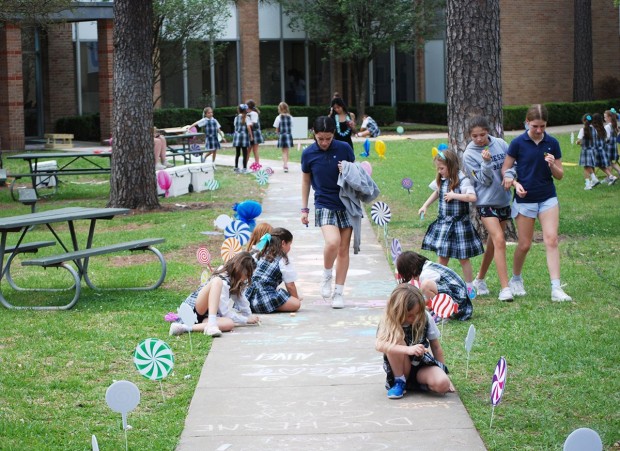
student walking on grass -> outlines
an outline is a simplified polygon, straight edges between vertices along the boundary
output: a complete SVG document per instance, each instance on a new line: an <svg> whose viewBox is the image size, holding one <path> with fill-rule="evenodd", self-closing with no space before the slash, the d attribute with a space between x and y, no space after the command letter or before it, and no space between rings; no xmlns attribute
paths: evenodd
<svg viewBox="0 0 620 451"><path fill-rule="evenodd" d="M437 172L436 179L428 186L433 192L418 211L418 215L424 215L431 204L438 200L438 218L430 224L423 239L422 249L436 252L441 265L447 266L450 258L458 258L468 288L472 289L473 271L470 258L484 253L483 245L478 234L471 223L469 216L469 203L477 200L476 194L470 181L459 169L459 157L451 150L438 151L434 159Z"/></svg>
<svg viewBox="0 0 620 451"><path fill-rule="evenodd" d="M607 180L610 185L614 184L617 179L611 172L606 148L607 132L604 127L602 115L597 113L592 115L586 113L582 119L584 126L579 132L577 142L582 148L580 156L579 164L584 167L585 190L590 190L600 184L600 182L595 173L595 168L600 167L607 176Z"/></svg>
<svg viewBox="0 0 620 451"><path fill-rule="evenodd" d="M209 280L187 297L184 302L192 307L197 317L197 323L191 326L176 322L171 324L169 334L174 335L179 335L186 332L202 332L206 335L217 337L221 336L222 332L232 331L235 325L255 324L259 323L259 317L252 314L249 303L243 292L253 274L256 265L254 260L248 252L240 252L230 259L219 269L215 270Z"/></svg>
<svg viewBox="0 0 620 451"><path fill-rule="evenodd" d="M334 119L326 116L320 116L315 120L313 129L315 142L303 150L301 158L302 182L302 195L301 222L308 226L310 186L314 189L315 225L320 227L324 239L323 260L324 266L320 292L324 299L331 299L332 308L339 309L344 308L343 291L349 265L349 252L352 233L352 224L340 196L339 175L342 169L342 161L354 162L355 158L352 147L346 143L333 139L336 128ZM333 268L336 264L335 286L332 292Z"/></svg>
<svg viewBox="0 0 620 451"><path fill-rule="evenodd" d="M296 312L301 306L301 299L298 294L295 282L298 274L288 256L292 245L293 235L285 228L276 228L262 237L257 246L261 249L257 257L257 267L253 274L251 283L245 291L245 296L250 302L252 311L256 313L289 312ZM283 282L286 289L278 288Z"/></svg>
<svg viewBox="0 0 620 451"><path fill-rule="evenodd" d="M278 109L279 114L274 121L273 125L278 135L277 147L282 149L282 153L283 169L285 173L288 172L289 150L294 144L292 134L292 116L290 115L288 103L280 102Z"/></svg>
<svg viewBox="0 0 620 451"><path fill-rule="evenodd" d="M430 315L426 310L424 298L419 289L405 282L395 288L389 298L378 328L375 349L383 354L384 368L387 375L385 385L389 399L401 399L408 389L414 389L442 394L456 391L449 378L440 341L440 332Z"/></svg>
<svg viewBox="0 0 620 451"><path fill-rule="evenodd" d="M610 166L617 172L618 176L620 176L620 165L618 162L619 157L618 150L618 136L620 133L620 129L618 125L618 120L615 111L608 110L604 112L606 136L607 136L606 147L607 154ZM611 180L607 179L607 183L610 184Z"/></svg>
<svg viewBox="0 0 620 451"><path fill-rule="evenodd" d="M562 155L558 141L545 132L549 113L544 105L536 104L529 108L526 114L526 122L529 127L527 131L514 139L509 145L502 169L505 189L511 187L514 181L508 171L516 163L516 174L522 188L517 190L512 214L516 219L518 234L518 243L513 260L513 275L509 282L513 296L526 296L522 272L524 264L532 243L535 222L537 217L541 225L546 252L547 264L551 281L551 301L572 301L571 297L565 293L561 285L560 274L560 256L558 244L559 204L553 179L561 180L563 176Z"/></svg>
<svg viewBox="0 0 620 451"><path fill-rule="evenodd" d="M510 205L511 195L510 191L504 189L501 171L508 145L503 139L490 136L491 127L486 117L477 116L470 119L468 126L468 131L471 141L467 146L463 156L464 169L468 177L473 183L476 194L476 206L477 212L488 234L485 251L479 272L473 283L477 295L483 296L490 293L484 278L492 261L495 263L501 288L498 298L501 301L513 301L513 296L509 286L506 259L506 243L504 233L507 225L511 218L511 209ZM510 169L509 175L514 179L514 170Z"/></svg>

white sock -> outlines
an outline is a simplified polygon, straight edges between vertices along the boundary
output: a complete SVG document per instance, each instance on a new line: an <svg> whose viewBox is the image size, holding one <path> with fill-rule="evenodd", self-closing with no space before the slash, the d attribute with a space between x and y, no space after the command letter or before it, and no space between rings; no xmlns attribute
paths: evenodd
<svg viewBox="0 0 620 451"><path fill-rule="evenodd" d="M557 288L561 288L561 284L560 279L551 279L551 288L553 289Z"/></svg>
<svg viewBox="0 0 620 451"><path fill-rule="evenodd" d="M217 326L217 314L208 314L208 326Z"/></svg>
<svg viewBox="0 0 620 451"><path fill-rule="evenodd" d="M598 179L594 173L592 173L590 177L593 182L599 181L598 180Z"/></svg>
<svg viewBox="0 0 620 451"><path fill-rule="evenodd" d="M469 291L470 290L473 288L473 283L471 282L466 282L466 285Z"/></svg>
<svg viewBox="0 0 620 451"><path fill-rule="evenodd" d="M400 375L402 376L395 377L395 380L400 380L404 382L406 382L406 379L404 375Z"/></svg>
<svg viewBox="0 0 620 451"><path fill-rule="evenodd" d="M342 295L342 293L343 295L344 285L340 285L336 284L335 287L334 293Z"/></svg>
<svg viewBox="0 0 620 451"><path fill-rule="evenodd" d="M512 279L512 280L516 282L521 281L522 281L522 279L521 275L515 275L513 272Z"/></svg>
<svg viewBox="0 0 620 451"><path fill-rule="evenodd" d="M332 277L332 268L326 269L328 268L324 268L324 277Z"/></svg>

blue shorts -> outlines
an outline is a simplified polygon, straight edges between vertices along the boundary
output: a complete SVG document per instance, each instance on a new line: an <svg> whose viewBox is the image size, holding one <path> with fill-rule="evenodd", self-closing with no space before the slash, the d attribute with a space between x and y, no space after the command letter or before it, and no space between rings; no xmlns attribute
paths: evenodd
<svg viewBox="0 0 620 451"><path fill-rule="evenodd" d="M512 217L515 218L520 214L526 217L536 219L539 214L544 212L558 205L558 197L553 197L539 203L518 203L514 199L512 206Z"/></svg>
<svg viewBox="0 0 620 451"><path fill-rule="evenodd" d="M331 210L324 208L319 208L315 210L315 226L321 227L325 225L332 225L336 226L340 229L348 228L352 228L352 225L348 216L346 210Z"/></svg>

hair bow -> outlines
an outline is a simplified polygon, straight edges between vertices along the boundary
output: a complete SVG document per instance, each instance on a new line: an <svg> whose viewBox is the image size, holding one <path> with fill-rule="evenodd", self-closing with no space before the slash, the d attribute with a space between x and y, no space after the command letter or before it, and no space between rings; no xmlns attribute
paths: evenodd
<svg viewBox="0 0 620 451"><path fill-rule="evenodd" d="M242 104L240 104L239 107L240 110L246 110L248 109L248 105L244 103Z"/></svg>
<svg viewBox="0 0 620 451"><path fill-rule="evenodd" d="M587 114L586 118L589 122L590 121L592 120L592 116L588 115Z"/></svg>
<svg viewBox="0 0 620 451"><path fill-rule="evenodd" d="M271 234L267 233L265 234L264 234L256 245L256 248L260 251L262 251L265 247L271 240Z"/></svg>
<svg viewBox="0 0 620 451"><path fill-rule="evenodd" d="M616 114L617 113L615 109L615 108L612 107L610 110L612 113Z"/></svg>
<svg viewBox="0 0 620 451"><path fill-rule="evenodd" d="M440 159L445 160L446 160L446 157L443 151L439 150L437 151L437 155Z"/></svg>

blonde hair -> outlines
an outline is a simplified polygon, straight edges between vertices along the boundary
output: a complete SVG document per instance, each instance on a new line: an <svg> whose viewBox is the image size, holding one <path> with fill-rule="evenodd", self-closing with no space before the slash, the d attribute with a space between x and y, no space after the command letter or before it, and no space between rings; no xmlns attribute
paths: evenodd
<svg viewBox="0 0 620 451"><path fill-rule="evenodd" d="M457 154L450 150L443 150L441 155L439 152L434 158L434 162L444 162L448 170L449 178L449 189L453 190L458 187L460 183L459 174L460 162ZM436 179L437 186L441 186L441 175L437 172ZM441 156L443 153L443 157Z"/></svg>
<svg viewBox="0 0 620 451"><path fill-rule="evenodd" d="M408 312L418 305L418 314L412 325L413 342L418 343L423 337L426 326L426 309L424 297L420 290L414 286L408 283L402 283L395 288L391 294L386 306L384 313L380 321L377 334L377 340L386 343L390 346L402 344L404 337L403 324L405 323Z"/></svg>
<svg viewBox="0 0 620 451"><path fill-rule="evenodd" d="M289 107L287 103L285 102L280 102L278 106L278 111L281 115L282 114L290 115Z"/></svg>
<svg viewBox="0 0 620 451"><path fill-rule="evenodd" d="M273 232L273 227L269 223L263 222L265 223L260 223L256 225L251 235L246 248L248 252L251 252L253 247L257 244L264 234Z"/></svg>
<svg viewBox="0 0 620 451"><path fill-rule="evenodd" d="M213 108L209 106L208 106L203 109L203 114L206 118L206 115L208 111L212 111L213 113Z"/></svg>

